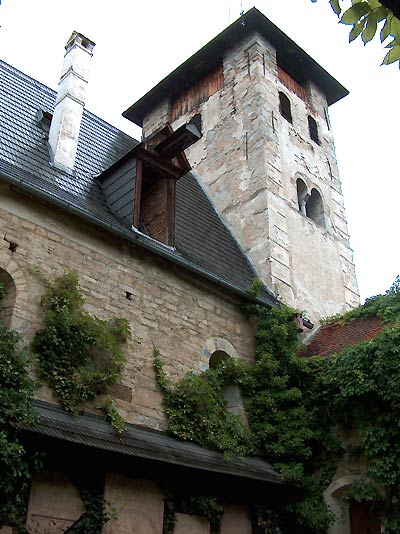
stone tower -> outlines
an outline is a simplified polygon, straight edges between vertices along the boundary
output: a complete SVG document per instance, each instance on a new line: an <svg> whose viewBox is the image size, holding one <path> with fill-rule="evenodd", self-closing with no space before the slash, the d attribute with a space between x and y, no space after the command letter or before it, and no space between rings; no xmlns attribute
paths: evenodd
<svg viewBox="0 0 400 534"><path fill-rule="evenodd" d="M359 304L359 299L352 252L350 245L332 134L327 107L348 94L347 90L254 7L178 68L125 112L124 116L143 127L147 137L168 122L175 129L191 119L201 130L203 138L187 151L188 159L223 217L267 286L279 294L283 301L307 312L312 320L344 311Z"/></svg>

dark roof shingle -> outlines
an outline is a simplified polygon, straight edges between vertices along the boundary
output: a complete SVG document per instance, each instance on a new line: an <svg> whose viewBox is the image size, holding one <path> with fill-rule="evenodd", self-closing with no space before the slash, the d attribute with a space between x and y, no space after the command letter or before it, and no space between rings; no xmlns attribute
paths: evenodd
<svg viewBox="0 0 400 534"><path fill-rule="evenodd" d="M78 146L74 176L50 166L46 132L40 126L37 116L38 109L52 113L56 95L54 91L0 60L0 129L2 140L0 147L0 172L4 178L34 194L38 194L66 209L116 233L182 266L190 268L198 274L243 294L257 274L223 222L193 173L189 173L178 181L176 204L176 249L167 247L126 226L111 213L96 177L120 159L137 145L137 141L85 110L83 116ZM262 297L267 304L276 305L277 300L265 290Z"/></svg>
<svg viewBox="0 0 400 534"><path fill-rule="evenodd" d="M189 442L179 440L161 432L152 430L138 425L126 424L126 429L121 435L117 435L109 423L105 422L103 418L89 414L72 416L59 407L43 401L35 401L35 406L39 414L39 424L25 428L30 432L115 453L186 467L197 470L208 471L244 478L277 484L283 484L282 478L269 463L260 458L244 457L235 457L228 461L223 454Z"/></svg>

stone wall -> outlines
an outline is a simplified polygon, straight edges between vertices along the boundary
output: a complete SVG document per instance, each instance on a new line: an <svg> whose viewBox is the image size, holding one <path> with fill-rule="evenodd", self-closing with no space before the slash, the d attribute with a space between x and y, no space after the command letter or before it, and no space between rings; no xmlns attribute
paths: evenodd
<svg viewBox="0 0 400 534"><path fill-rule="evenodd" d="M198 371L208 365L207 347L211 339L226 340L227 345L232 346L239 357L251 360L253 351L253 328L238 308L237 303L227 292L180 269L140 249L129 245L121 239L84 224L60 211L4 187L0 199L0 230L2 235L18 244L17 251L11 252L8 241L0 240L0 267L13 277L16 290L15 303L11 326L21 331L29 343L40 326L42 314L39 300L46 288L37 270L50 279L61 276L66 268L76 270L85 297L87 310L103 319L119 316L128 319L132 332L132 339L125 348L126 362L121 384L115 387L116 406L126 421L158 429L166 427L161 395L155 385L152 363L154 347L158 348L168 376L177 380L189 371ZM40 398L51 401L55 400L50 390L44 386L37 392ZM125 298L128 291L130 299Z"/></svg>
<svg viewBox="0 0 400 534"><path fill-rule="evenodd" d="M287 303L308 311L312 320L344 311L359 303L352 251L350 247L332 132L330 128L326 98L313 82L304 83L304 93L308 95L307 102L286 87L278 77L275 49L256 33L227 51L224 60L224 87L196 108L176 119L171 125L176 128L196 114L201 113L203 138L187 150L189 160L194 170L203 182L224 219L242 246L265 283L280 294ZM324 225L320 226L299 211L295 180L300 177L305 181L309 194L314 187L322 196L324 211ZM144 129L148 133L168 117L166 101L144 118ZM290 100L293 123L289 123L279 112L279 91L284 93ZM317 123L320 145L310 140L307 116L313 117Z"/></svg>

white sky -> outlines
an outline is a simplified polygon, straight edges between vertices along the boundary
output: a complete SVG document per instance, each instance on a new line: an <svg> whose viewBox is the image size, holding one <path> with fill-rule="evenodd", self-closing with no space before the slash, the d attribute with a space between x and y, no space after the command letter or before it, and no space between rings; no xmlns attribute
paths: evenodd
<svg viewBox="0 0 400 534"><path fill-rule="evenodd" d="M63 60L64 45L74 29L96 42L86 101L86 108L136 138L140 135L138 129L121 117L121 113L170 72L237 18L241 7L240 0L88 0L0 0L0 58L56 90ZM294 40L350 91L350 95L330 108L352 245L354 250L361 298L387 290L400 270L399 222L400 202L400 176L396 150L400 150L399 136L400 74L397 65L379 67L385 52L377 39L364 48L361 42L348 43L349 27L339 25L326 0L313 4L308 0L242 0L245 12L254 5Z"/></svg>

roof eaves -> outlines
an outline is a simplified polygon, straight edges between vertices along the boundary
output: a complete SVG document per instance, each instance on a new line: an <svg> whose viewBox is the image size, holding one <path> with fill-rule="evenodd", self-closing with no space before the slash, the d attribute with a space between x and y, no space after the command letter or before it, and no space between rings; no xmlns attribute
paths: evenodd
<svg viewBox="0 0 400 534"><path fill-rule="evenodd" d="M126 118L130 120L139 126L143 125L144 116L165 98L175 98L188 86L200 79L220 62L223 58L225 51L251 32L258 32L282 54L289 50L294 64L298 63L298 68L325 93L329 106L349 94L348 90L344 87L299 46L257 9L254 7L218 35L168 75L122 114Z"/></svg>
<svg viewBox="0 0 400 534"><path fill-rule="evenodd" d="M268 462L260 458L242 457L236 457L229 461L225 458L223 454L192 443L176 439L163 432L159 432L145 427L126 423L126 429L122 435L116 435L112 427L99 416L85 413L73 416L69 414L56 405L42 401L35 401L35 407L39 414L39 421L37 425L24 427L29 432L112 452L134 457L176 465L197 470L207 471L282 485L283 481L281 477Z"/></svg>
<svg viewBox="0 0 400 534"><path fill-rule="evenodd" d="M116 222L114 223L107 221L101 219L89 211L51 193L43 187L38 186L36 177L25 171L18 169L19 173L15 173L15 167L7 162L0 161L0 175L3 180L25 191L75 215L122 238L135 245L145 249L191 272L223 287L233 293L248 301L265 306L277 307L281 304L276 298L268 294L263 298L255 298L249 295L245 290L193 263L176 253L173 249L146 237L143 233L136 232L134 228L129 229Z"/></svg>

